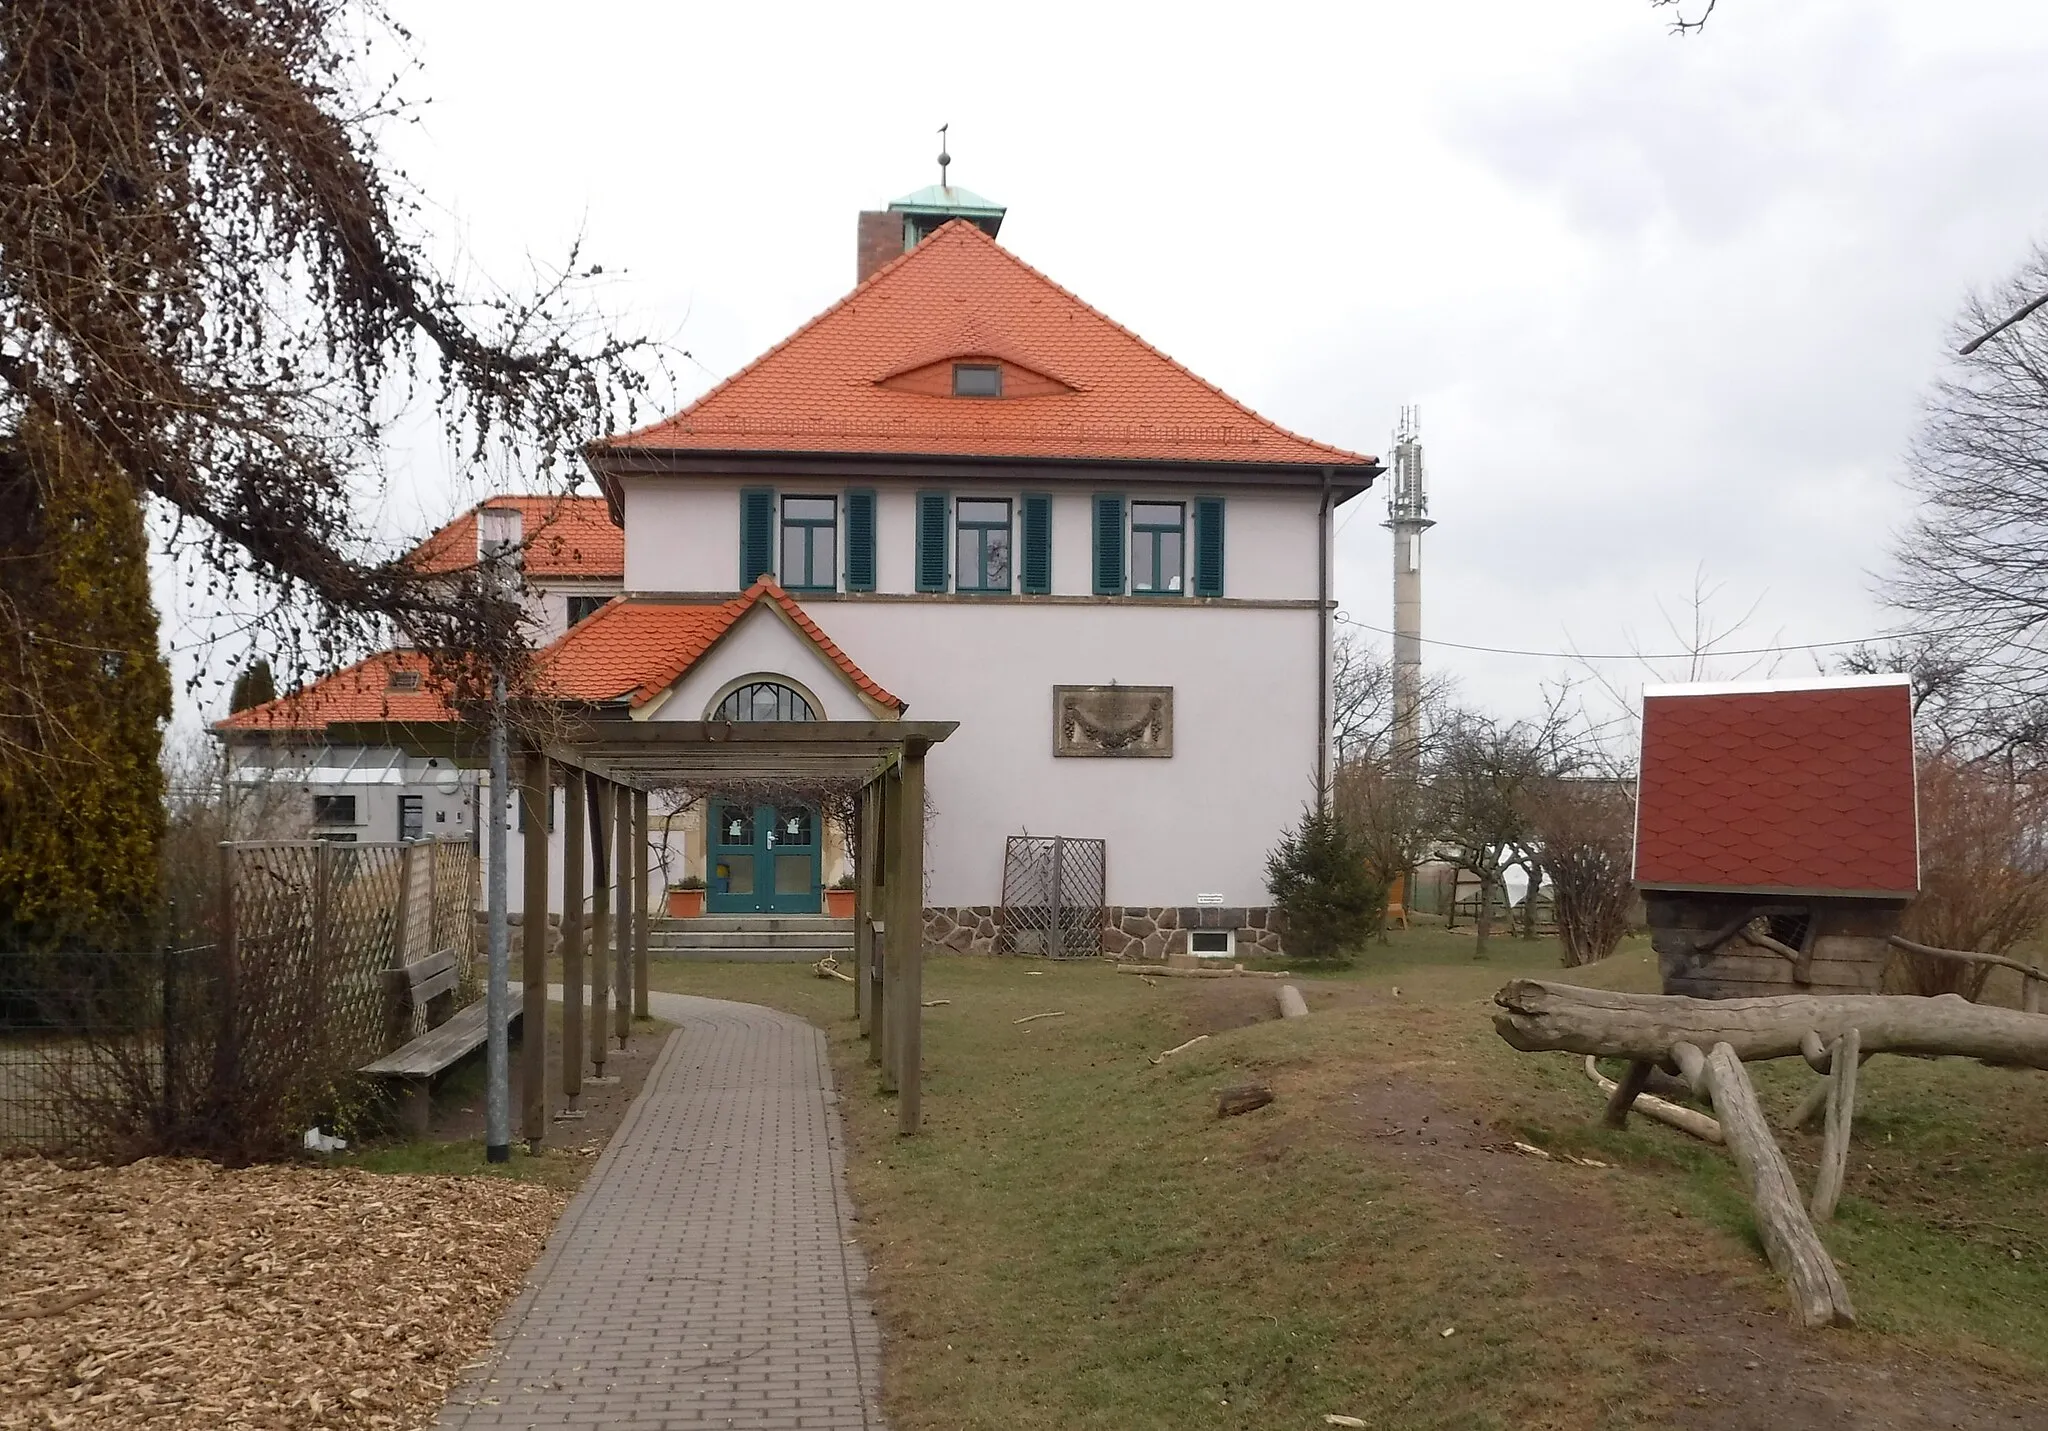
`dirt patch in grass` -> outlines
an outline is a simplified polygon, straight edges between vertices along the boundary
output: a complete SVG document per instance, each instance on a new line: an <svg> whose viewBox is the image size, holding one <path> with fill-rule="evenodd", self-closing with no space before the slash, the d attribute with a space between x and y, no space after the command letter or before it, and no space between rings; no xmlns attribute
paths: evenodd
<svg viewBox="0 0 2048 1431"><path fill-rule="evenodd" d="M1765 1424L1781 1431L1848 1431L1853 1428L1923 1431L2041 1425L2048 1403L2027 1391L1889 1348L1885 1361L1857 1355L1857 1337L1801 1335L1784 1316L1759 1305L1759 1275L1686 1264L1712 1261L1707 1255L1673 1260L1670 1244L1687 1240L1683 1230L1653 1241L1602 1185L1618 1171L1542 1160L1526 1154L1470 1110L1446 1108L1432 1088L1403 1077L1371 1080L1353 1090L1341 1112L1374 1160L1492 1226L1499 1254L1549 1286L1560 1313L1588 1324L1606 1322L1621 1336L1649 1336L1650 1382L1673 1423L1706 1431L1746 1431Z"/></svg>
<svg viewBox="0 0 2048 1431"><path fill-rule="evenodd" d="M354 1170L277 1166L230 1171L194 1161L149 1160L124 1167L69 1170L34 1159L0 1164L0 1428L151 1428L156 1431L257 1427L401 1428L427 1426L538 1255L564 1204L559 1190L500 1180L375 1176Z"/></svg>

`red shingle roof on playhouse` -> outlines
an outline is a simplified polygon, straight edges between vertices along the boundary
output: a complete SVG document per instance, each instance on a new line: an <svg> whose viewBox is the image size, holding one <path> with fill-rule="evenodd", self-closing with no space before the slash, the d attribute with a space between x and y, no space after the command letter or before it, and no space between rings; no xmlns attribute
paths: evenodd
<svg viewBox="0 0 2048 1431"><path fill-rule="evenodd" d="M1375 460L1290 433L1228 396L1018 259L969 222L956 220L876 273L838 303L672 418L595 445L591 452L676 451L816 452L1010 458L1263 463L1376 468ZM969 399L892 380L952 359L995 361L1006 366L1005 387L1026 395Z"/></svg>
<svg viewBox="0 0 2048 1431"><path fill-rule="evenodd" d="M1646 888L1908 897L1919 890L1919 864L1911 694L1906 676L1767 683L1651 687L1645 689L1634 879Z"/></svg>

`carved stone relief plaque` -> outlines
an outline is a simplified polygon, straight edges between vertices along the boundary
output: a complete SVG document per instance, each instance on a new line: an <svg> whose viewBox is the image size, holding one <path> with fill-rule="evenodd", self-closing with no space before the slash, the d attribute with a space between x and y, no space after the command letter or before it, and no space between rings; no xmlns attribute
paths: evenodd
<svg viewBox="0 0 2048 1431"><path fill-rule="evenodd" d="M1173 752L1172 686L1054 686L1056 732L1054 755L1061 757L1170 757Z"/></svg>

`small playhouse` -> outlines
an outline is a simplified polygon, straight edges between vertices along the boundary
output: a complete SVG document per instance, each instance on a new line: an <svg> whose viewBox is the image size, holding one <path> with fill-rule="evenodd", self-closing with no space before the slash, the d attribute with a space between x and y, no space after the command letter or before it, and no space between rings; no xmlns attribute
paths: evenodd
<svg viewBox="0 0 2048 1431"><path fill-rule="evenodd" d="M1876 993L1903 908L1919 891L1919 857L1911 690L1902 675L1646 687L1644 694L1634 868L1666 993L1719 998L1795 993Z"/></svg>

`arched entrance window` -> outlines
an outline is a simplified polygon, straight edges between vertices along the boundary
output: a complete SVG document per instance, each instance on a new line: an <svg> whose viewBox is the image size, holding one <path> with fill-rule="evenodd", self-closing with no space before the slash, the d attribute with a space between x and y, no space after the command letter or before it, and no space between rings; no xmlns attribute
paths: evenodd
<svg viewBox="0 0 2048 1431"><path fill-rule="evenodd" d="M715 720L738 722L810 721L818 718L808 699L792 686L776 681L754 681L740 686L729 693L718 704L711 717Z"/></svg>
<svg viewBox="0 0 2048 1431"><path fill-rule="evenodd" d="M814 806L796 801L765 803L744 796L712 798L710 812L706 909L712 913L815 914L820 911L822 854L818 814ZM822 719L811 697L789 681L766 675L746 678L715 700L708 719L727 722L808 722Z"/></svg>

